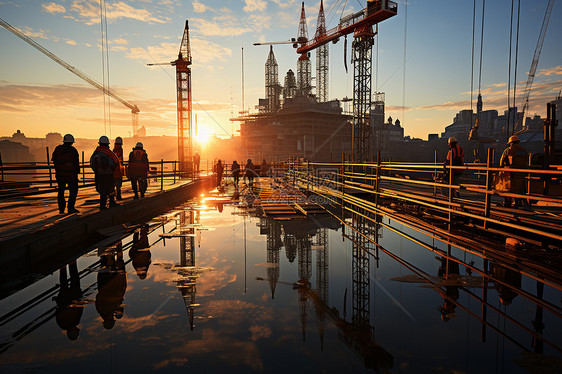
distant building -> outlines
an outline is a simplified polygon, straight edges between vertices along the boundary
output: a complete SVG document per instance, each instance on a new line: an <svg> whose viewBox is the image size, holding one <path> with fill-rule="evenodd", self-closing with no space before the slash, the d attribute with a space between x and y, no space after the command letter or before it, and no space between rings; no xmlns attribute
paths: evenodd
<svg viewBox="0 0 562 374"><path fill-rule="evenodd" d="M293 98L285 97L282 109L274 113L265 113L249 114L233 119L240 122L240 136L241 148L245 154L243 158L250 158L254 160L282 161L290 157L301 157L309 160L322 161L339 160L342 153L351 153L351 125L349 116L342 114L342 110L339 100L319 103L312 97L297 97Z"/></svg>

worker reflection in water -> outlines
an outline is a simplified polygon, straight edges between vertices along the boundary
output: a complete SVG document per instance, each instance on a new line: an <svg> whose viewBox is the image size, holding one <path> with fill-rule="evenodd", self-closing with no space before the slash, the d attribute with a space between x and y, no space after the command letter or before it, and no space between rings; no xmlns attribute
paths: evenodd
<svg viewBox="0 0 562 374"><path fill-rule="evenodd" d="M115 201L115 179L120 176L121 171L119 167L119 160L109 147L110 143L107 136L101 136L99 139L99 145L94 152L90 159L90 165L95 174L95 182L96 190L100 195L100 210L106 209L106 204L109 196L109 206L111 207L119 205Z"/></svg>
<svg viewBox="0 0 562 374"><path fill-rule="evenodd" d="M138 199L140 194L141 198L144 198L147 189L148 179L149 163L147 154L143 147L143 143L138 142L129 155L127 174L131 182L134 195L134 199Z"/></svg>
<svg viewBox="0 0 562 374"><path fill-rule="evenodd" d="M528 163L528 152L521 146L519 138L515 135L514 135L509 138L507 147L502 154L500 161L500 166L509 168L520 169L527 167ZM525 175L521 173L511 172L510 175L510 187L509 192L519 194L525 193ZM512 203L512 197L504 197L504 206L510 207ZM516 197L514 205L516 208L522 206L523 200Z"/></svg>
<svg viewBox="0 0 562 374"><path fill-rule="evenodd" d="M248 184L250 188L253 188L253 182L254 178L256 175L255 167L250 158L249 160L248 158L247 163L245 166L245 177L249 178L248 179Z"/></svg>
<svg viewBox="0 0 562 374"><path fill-rule="evenodd" d="M452 285L457 283L460 277L459 265L457 262L441 257L441 266L439 267L438 274L445 286L445 292L439 287L439 292L444 299L443 305L438 309L441 313L441 319L445 322L455 315L456 301L459 297L459 287Z"/></svg>
<svg viewBox="0 0 562 374"><path fill-rule="evenodd" d="M520 272L511 269L503 266L497 263L492 262L490 267L493 277L496 290L497 290L500 302L504 305L510 305L518 294L515 290L520 290L522 285L522 276Z"/></svg>
<svg viewBox="0 0 562 374"><path fill-rule="evenodd" d="M455 137L450 137L448 140L449 146L449 150L447 155L446 160L445 166L464 166L464 161L463 163L464 152L463 148L459 146ZM458 185L460 177L464 170L456 169L449 169L449 172L452 172L452 185ZM458 190L454 188L453 195L457 197L459 196Z"/></svg>
<svg viewBox="0 0 562 374"><path fill-rule="evenodd" d="M119 166L120 172L118 176L116 174L115 178L116 198L118 200L122 200L121 190L122 186L123 176L125 171L124 170L123 162L124 160L123 155L123 151L122 144L123 146L123 141L121 137L116 137L114 144L113 152L119 160Z"/></svg>
<svg viewBox="0 0 562 374"><path fill-rule="evenodd" d="M136 272L138 277L142 280L146 279L151 261L151 255L149 242L148 235L148 225L143 225L140 229L136 230L133 236L133 242L132 247L129 252L129 255L132 261L132 264Z"/></svg>
<svg viewBox="0 0 562 374"><path fill-rule="evenodd" d="M235 159L232 164L232 175L234 183L235 188L237 191L239 182L240 174L240 166Z"/></svg>
<svg viewBox="0 0 562 374"><path fill-rule="evenodd" d="M193 157L193 161L195 176L198 177L200 172L200 156L198 152L196 151Z"/></svg>
<svg viewBox="0 0 562 374"><path fill-rule="evenodd" d="M127 286L126 274L121 241L115 247L103 250L100 254L100 262L102 266L97 276L98 291L95 301L96 310L103 320L103 325L105 329L109 329L113 328L116 319L120 319L123 315L124 310L123 305L124 296Z"/></svg>
<svg viewBox="0 0 562 374"><path fill-rule="evenodd" d="M57 198L58 202L59 214L64 214L66 203L64 193L66 186L68 186L69 193L68 204L68 214L79 213L79 212L75 207L75 203L77 198L78 188L78 175L80 171L79 156L77 151L72 145L74 142L74 137L70 134L66 134L63 139L63 144L56 147L51 158L54 164L58 189L58 194Z"/></svg>
<svg viewBox="0 0 562 374"><path fill-rule="evenodd" d="M269 170L269 167L266 160L264 158L260 167L260 175L265 177L265 175L266 177Z"/></svg>
<svg viewBox="0 0 562 374"><path fill-rule="evenodd" d="M60 269L59 279L60 281L60 287L58 295L54 298L57 304L55 314L55 318L56 322L61 329L65 331L69 340L74 340L78 339L80 330L78 327L83 311L84 305L81 303L82 293L76 261L74 261L68 265L70 277L70 283L67 275L66 266Z"/></svg>
<svg viewBox="0 0 562 374"><path fill-rule="evenodd" d="M221 188L222 182L222 176L224 171L224 167L221 160L219 159L217 163L215 164L214 168L213 172L214 171L216 179L216 186L219 190Z"/></svg>

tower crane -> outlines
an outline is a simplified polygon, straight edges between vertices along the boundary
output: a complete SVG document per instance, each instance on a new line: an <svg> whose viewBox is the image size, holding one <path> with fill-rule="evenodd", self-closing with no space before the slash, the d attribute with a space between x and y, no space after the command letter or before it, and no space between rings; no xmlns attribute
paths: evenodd
<svg viewBox="0 0 562 374"><path fill-rule="evenodd" d="M531 89L534 79L546 33L549 21L553 6L554 0L549 0L547 5L545 14L539 35L533 58L529 72L528 78L525 89L523 97L522 113L517 122L515 126L514 131L521 125L521 131L523 131L523 122L525 117L525 113L528 108Z"/></svg>
<svg viewBox="0 0 562 374"><path fill-rule="evenodd" d="M89 76L80 70L70 65L32 39L26 35L19 29L9 24L0 18L0 24L9 31L32 46L57 63L80 78L109 96L112 97L130 109L132 114L132 120L133 134L137 136L138 130L138 114L140 111L136 105L125 100L106 87Z"/></svg>
<svg viewBox="0 0 562 374"><path fill-rule="evenodd" d="M317 33L314 38L305 42L296 50L301 56L332 41L336 41L342 36L354 33L354 40L352 45L353 53L354 75L353 120L352 139L353 137L352 154L354 161L365 160L369 154L370 135L369 114L371 99L372 59L372 49L374 33L372 26L396 15L397 11L397 3L387 0L367 0L367 7L356 13L351 14L342 18L337 26L323 33Z"/></svg>
<svg viewBox="0 0 562 374"><path fill-rule="evenodd" d="M147 64L148 66L163 65L170 65L176 67L177 113L178 149L178 159L180 167L180 172L187 173L192 170L192 152L193 148L192 143L193 128L192 123L192 101L191 78L191 70L192 58L189 39L189 31L188 20L186 20L182 40L179 51L178 58L174 61L167 63L157 63Z"/></svg>

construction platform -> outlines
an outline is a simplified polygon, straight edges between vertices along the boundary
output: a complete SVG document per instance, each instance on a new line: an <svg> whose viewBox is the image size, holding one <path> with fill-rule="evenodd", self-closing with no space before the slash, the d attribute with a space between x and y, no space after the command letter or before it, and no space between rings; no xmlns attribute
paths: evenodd
<svg viewBox="0 0 562 374"><path fill-rule="evenodd" d="M82 249L90 243L105 237L111 237L117 235L136 223L148 219L189 199L211 186L211 176L194 180L180 180L175 183L163 184L157 183L150 184L144 198L134 199L129 183L122 190L123 199L118 206L103 210L99 210L99 196L93 187L79 189L76 207L81 213L75 214L58 214L57 193L4 200L0 202L0 263L5 270L0 277L0 283L5 284L13 280L12 276L19 274L33 274L55 265L61 260L73 256L80 256L82 253L75 253L77 246Z"/></svg>

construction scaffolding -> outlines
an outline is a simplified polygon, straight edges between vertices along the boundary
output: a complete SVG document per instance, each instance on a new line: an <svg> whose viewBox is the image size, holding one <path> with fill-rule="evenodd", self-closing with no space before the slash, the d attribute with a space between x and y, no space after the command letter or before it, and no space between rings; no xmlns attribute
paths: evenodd
<svg viewBox="0 0 562 374"><path fill-rule="evenodd" d="M328 73L329 69L329 44L325 44L317 48L316 55L316 84L317 100L320 102L324 102L328 101L328 87L329 83L328 81L329 77ZM320 3L320 8L317 21L317 28L315 36L315 40L326 35L325 17L324 13L323 0Z"/></svg>
<svg viewBox="0 0 562 374"><path fill-rule="evenodd" d="M280 107L280 94L281 88L279 84L278 73L278 66L273 50L273 46L270 46L270 51L267 59L265 65L265 93L267 102L267 106L266 111L271 112L276 112Z"/></svg>

